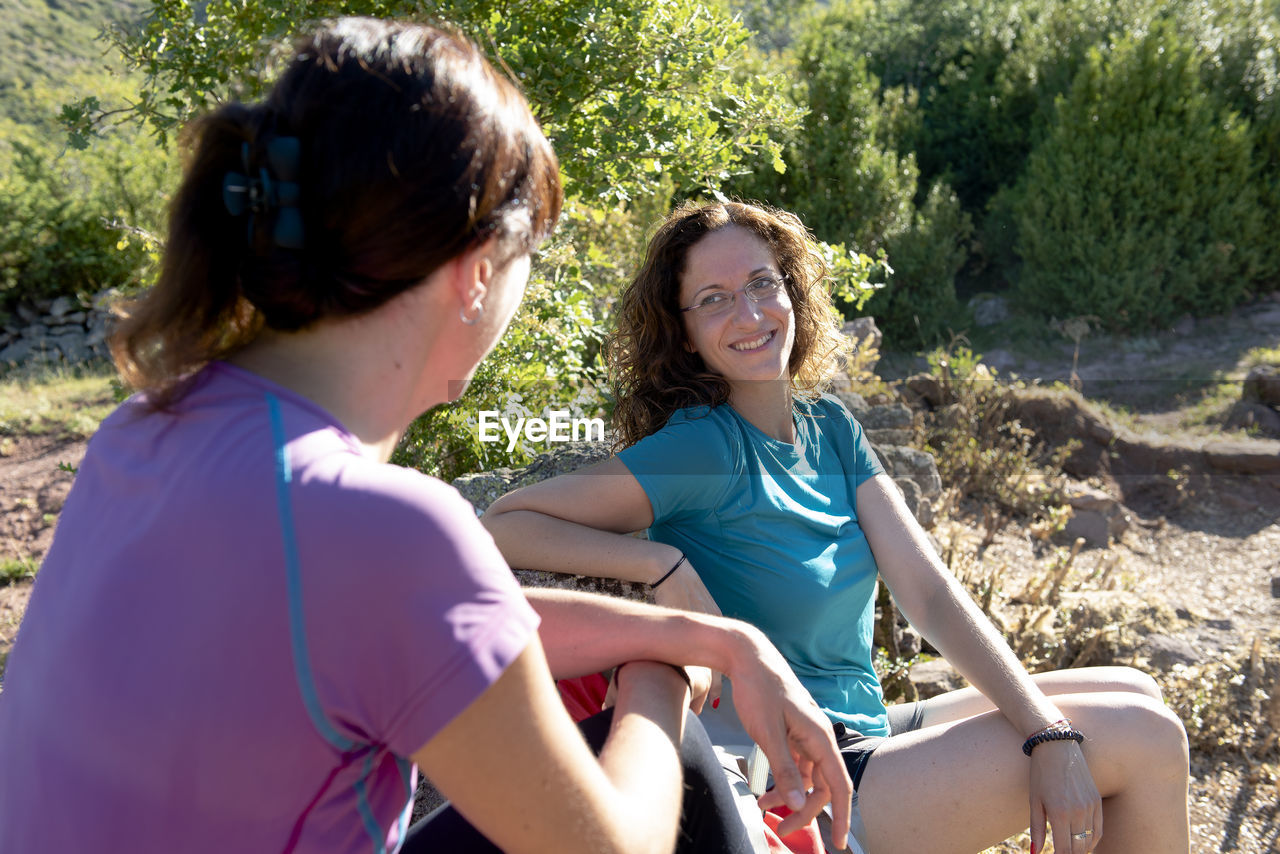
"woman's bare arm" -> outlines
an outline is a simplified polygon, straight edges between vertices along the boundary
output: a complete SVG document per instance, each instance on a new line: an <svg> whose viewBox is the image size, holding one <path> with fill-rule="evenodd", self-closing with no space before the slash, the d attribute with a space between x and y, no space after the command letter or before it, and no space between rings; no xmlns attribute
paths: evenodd
<svg viewBox="0 0 1280 854"><path fill-rule="evenodd" d="M1027 736L1064 717L1060 710L1033 682L1004 639L945 566L910 513L891 479L881 474L857 487L858 518L867 536L881 574L905 616L964 677L983 693L1020 732ZM1099 793L1079 745L1070 739L1038 745L1031 755L1029 776L1031 824L1034 835L1043 840L1044 818L1055 828L1100 826L1102 809ZM1081 815L1096 817L1082 825Z"/></svg>
<svg viewBox="0 0 1280 854"><path fill-rule="evenodd" d="M647 583L658 581L681 560L681 552L672 546L629 535L653 524L652 506L639 482L616 456L584 469L521 488L499 498L481 518L510 566ZM654 592L659 604L717 615L721 613L693 567L687 561Z"/></svg>
<svg viewBox="0 0 1280 854"><path fill-rule="evenodd" d="M1002 637L949 570L942 563L925 534L907 508L896 486L886 475L880 475L861 484L857 491L857 513L881 574L905 617L962 675L1000 707L1010 721L1029 734L1061 717L1055 706L1035 686Z"/></svg>
<svg viewBox="0 0 1280 854"><path fill-rule="evenodd" d="M481 520L510 564L520 568L540 569L653 583L680 557L678 549L628 535L646 528L653 522L652 508L641 485L616 456L606 461L507 493L492 504Z"/></svg>

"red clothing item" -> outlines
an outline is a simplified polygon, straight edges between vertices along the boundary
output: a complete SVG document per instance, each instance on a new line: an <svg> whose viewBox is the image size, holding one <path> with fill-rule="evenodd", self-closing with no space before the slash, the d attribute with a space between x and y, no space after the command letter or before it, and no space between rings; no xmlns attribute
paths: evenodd
<svg viewBox="0 0 1280 854"><path fill-rule="evenodd" d="M791 811L783 805L775 811L764 812L765 835L770 851L780 854L826 854L816 820L812 820L809 824L781 838L777 835L776 830L780 823Z"/></svg>
<svg viewBox="0 0 1280 854"><path fill-rule="evenodd" d="M563 703L575 722L579 722L601 712L609 683L603 674L597 673L571 679L557 680L557 686Z"/></svg>
<svg viewBox="0 0 1280 854"><path fill-rule="evenodd" d="M557 687L563 703L575 722L579 722L600 712L610 683L603 674L598 673L571 679L557 680ZM825 854L816 819L804 827L783 837L777 836L776 829L790 812L786 807L779 807L777 811L764 812L763 818L765 826L764 835L772 854Z"/></svg>

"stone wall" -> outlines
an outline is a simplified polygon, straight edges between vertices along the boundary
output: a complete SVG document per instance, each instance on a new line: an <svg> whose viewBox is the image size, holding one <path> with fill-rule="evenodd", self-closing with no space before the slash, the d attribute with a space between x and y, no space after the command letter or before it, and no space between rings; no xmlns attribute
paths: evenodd
<svg viewBox="0 0 1280 854"><path fill-rule="evenodd" d="M24 364L80 364L94 359L110 359L106 341L113 318L108 305L118 294L113 290L103 292L85 304L64 296L27 305L19 305L0 329L0 366Z"/></svg>

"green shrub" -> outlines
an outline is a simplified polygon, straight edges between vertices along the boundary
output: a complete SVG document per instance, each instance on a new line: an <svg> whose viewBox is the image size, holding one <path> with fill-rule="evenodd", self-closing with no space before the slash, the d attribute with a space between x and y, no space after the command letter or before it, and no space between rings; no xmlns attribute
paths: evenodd
<svg viewBox="0 0 1280 854"><path fill-rule="evenodd" d="M942 482L962 496L988 501L998 512L1045 518L1053 515L1064 502L1060 477L1063 461L1076 449L1074 442L1052 451L1036 438L1036 434L1013 417L1017 402L1017 385L997 380L995 375L969 347L962 335L928 354L930 373L936 381L938 406L917 423L924 448L935 455Z"/></svg>
<svg viewBox="0 0 1280 854"><path fill-rule="evenodd" d="M780 164L776 130L795 126L800 113L780 92L781 80L742 68L752 36L721 4L688 0L538 0L516 4L486 0L455 0L433 5L428 12L469 34L520 83L561 160L567 210L554 238L535 263L524 303L504 339L477 371L463 397L414 421L393 459L448 479L468 471L526 462L536 447L479 442L476 414L483 410L540 416L549 408L577 409L576 415L591 417L608 409L594 390L602 386L597 355L612 298L642 252L646 225L664 214L673 194L714 192L747 157ZM134 32L117 31L114 41L145 80L131 112L164 138L188 117L230 97L256 98L271 75L271 46L316 20L339 13L422 18L425 7L410 0L269 0L248 4L195 4L149 0L143 25ZM99 115L95 105L82 102L66 109L68 124L88 138Z"/></svg>
<svg viewBox="0 0 1280 854"><path fill-rule="evenodd" d="M132 221L127 198L68 169L48 154L16 142L8 176L0 181L0 308L11 309L16 304L61 296L84 297L110 287L129 287L139 284L151 257L143 241L129 241L114 223Z"/></svg>
<svg viewBox="0 0 1280 854"><path fill-rule="evenodd" d="M17 83L2 93L0 115L0 310L11 309L15 303L64 296L85 296L108 287L130 288L148 282L156 248L152 235L161 231L168 189L176 178L176 164L138 127L106 126L86 150L68 150L55 133L60 108L71 96L87 96L109 107L129 101L133 82L73 56L60 56L54 64L61 76ZM97 56L102 47L76 44L64 46ZM18 72L33 77L38 63L34 58Z"/></svg>
<svg viewBox="0 0 1280 854"><path fill-rule="evenodd" d="M792 67L796 82L790 96L805 113L800 127L786 138L783 158L787 169L780 174L762 163L728 185L733 193L795 211L822 240L846 244L868 253L883 247L888 235L904 230L910 224L918 171L913 156L900 157L890 144L891 127L879 103L879 82L867 70L866 61L855 53L857 16L837 11L813 19L795 43Z"/></svg>
<svg viewBox="0 0 1280 854"><path fill-rule="evenodd" d="M864 310L875 317L887 340L898 349L930 346L945 336L947 332L959 328L959 307L956 296L955 279L967 256L967 240L972 231L970 218L962 209L955 193L944 184L935 184L914 214L910 228L888 237L885 251L893 270L891 285L872 296Z"/></svg>
<svg viewBox="0 0 1280 854"><path fill-rule="evenodd" d="M945 178L968 209L978 210L997 184L1007 179L1012 164L1025 155L1025 122L1012 119L1000 71L1026 20L1036 14L1036 4L1015 4L1006 0L885 0L867 8L858 32L861 49L885 93L901 86L916 94L916 120L896 142L899 153L913 152L919 165L923 187Z"/></svg>
<svg viewBox="0 0 1280 854"><path fill-rule="evenodd" d="M1263 220L1253 181L1252 142L1248 124L1221 108L1203 87L1195 48L1163 23L1141 38L1124 38L1108 55L1093 49L1067 95L1057 102L1054 121L1044 142L1033 153L1012 202L1018 232L1016 249L1023 262L1014 292L1025 308L1041 314L1102 316L1113 328L1136 330L1167 325L1184 313L1211 314L1226 310L1248 296L1262 270Z"/></svg>
<svg viewBox="0 0 1280 854"><path fill-rule="evenodd" d="M972 227L952 191L940 182L927 190L917 208L914 199L921 190L914 154L899 154L895 143L915 121L915 101L904 89L883 90L860 51L868 8L861 4L844 3L810 20L802 29L791 56L796 82L791 95L807 112L800 128L786 140L783 157L788 169L782 174L760 167L729 185L734 192L795 211L820 239L853 247L863 253L884 254L894 275L870 300L864 310L874 315L891 346L913 346L920 342L931 343L955 317L954 279L967 254L963 245Z"/></svg>
<svg viewBox="0 0 1280 854"><path fill-rule="evenodd" d="M1216 0L1212 3L1191 3L1188 25L1196 35L1204 59L1202 74L1206 87L1227 109L1235 111L1250 122L1257 173L1255 182L1266 221L1273 223L1280 219L1280 7L1273 3L1269 9L1264 0ZM1261 263L1263 287L1280 287L1280 241L1272 239L1263 242Z"/></svg>
<svg viewBox="0 0 1280 854"><path fill-rule="evenodd" d="M1272 223L1280 222L1280 93L1270 99L1256 118L1252 127L1254 134L1254 150L1258 160L1257 188L1265 222ZM1263 279L1262 289L1270 288L1274 290L1280 288L1280 240L1272 239L1263 243L1263 257L1261 262Z"/></svg>

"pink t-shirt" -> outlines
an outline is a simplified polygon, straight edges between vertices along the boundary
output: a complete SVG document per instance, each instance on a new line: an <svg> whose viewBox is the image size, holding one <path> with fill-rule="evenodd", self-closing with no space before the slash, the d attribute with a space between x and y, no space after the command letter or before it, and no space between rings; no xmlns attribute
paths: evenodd
<svg viewBox="0 0 1280 854"><path fill-rule="evenodd" d="M278 385L220 362L202 372L171 414L153 413L133 398L106 420L89 445L10 658L0 699L0 852L95 850L99 852L367 852L396 849L404 831L416 775L407 758L495 681L536 632L537 618L469 504L446 484L413 471L370 461L332 415Z"/></svg>

